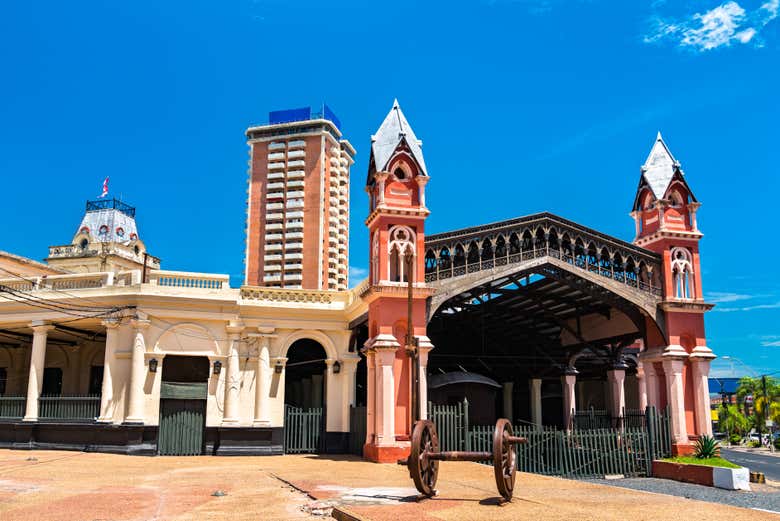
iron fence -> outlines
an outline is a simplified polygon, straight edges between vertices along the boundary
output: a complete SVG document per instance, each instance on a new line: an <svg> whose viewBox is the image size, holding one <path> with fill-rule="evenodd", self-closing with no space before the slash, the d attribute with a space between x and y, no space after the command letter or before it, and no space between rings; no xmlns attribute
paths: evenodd
<svg viewBox="0 0 780 521"><path fill-rule="evenodd" d="M25 413L26 403L26 398L23 396L0 396L0 418L13 419L18 419L23 417Z"/></svg>
<svg viewBox="0 0 780 521"><path fill-rule="evenodd" d="M320 443L322 430L323 408L317 408L304 409L295 407L289 405L285 405L284 440L284 451L291 454L298 453L317 453L320 448Z"/></svg>
<svg viewBox="0 0 780 521"><path fill-rule="evenodd" d="M71 421L90 420L96 419L100 413L100 407L101 395L73 395L71 396L41 396L39 399L39 419L54 419Z"/></svg>
<svg viewBox="0 0 780 521"><path fill-rule="evenodd" d="M446 451L460 451L467 450L467 442L469 430L468 419L468 402L465 398L463 401L453 405L439 405L429 402L428 409L428 418L433 421L437 429L441 450Z"/></svg>
<svg viewBox="0 0 780 521"><path fill-rule="evenodd" d="M633 477L651 475L651 460L671 456L670 418L668 408L658 413L654 407L649 407L643 411L626 409L617 427L612 427L612 418L604 411L586 411L590 415L582 415L584 424L588 427L568 431L555 428L530 425L515 426L515 434L529 439L527 444L517 446L517 466L520 471L573 478L585 478L616 474ZM492 452L494 425L467 425L468 402L464 400L460 405L430 405L431 418L436 425L442 450L463 450Z"/></svg>
<svg viewBox="0 0 780 521"><path fill-rule="evenodd" d="M367 433L366 431L367 427L366 406L350 407L350 430L349 453L362 456Z"/></svg>

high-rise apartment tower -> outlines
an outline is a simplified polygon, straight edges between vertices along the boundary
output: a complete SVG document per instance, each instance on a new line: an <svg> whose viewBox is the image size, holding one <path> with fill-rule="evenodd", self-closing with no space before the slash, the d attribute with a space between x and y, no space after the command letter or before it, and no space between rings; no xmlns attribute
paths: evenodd
<svg viewBox="0 0 780 521"><path fill-rule="evenodd" d="M246 129L247 142L250 146L246 264L245 283L249 285L299 289L345 290L348 286L349 173L356 150L342 137L339 120L325 104L321 112L315 114L310 107L270 112L268 124Z"/></svg>

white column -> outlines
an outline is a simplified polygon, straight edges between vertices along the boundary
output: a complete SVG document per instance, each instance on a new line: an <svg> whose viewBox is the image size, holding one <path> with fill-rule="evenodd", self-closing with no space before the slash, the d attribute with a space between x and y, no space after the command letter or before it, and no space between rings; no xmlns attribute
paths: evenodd
<svg viewBox="0 0 780 521"><path fill-rule="evenodd" d="M562 376L563 406L563 417L564 429L570 430L572 426L572 417L573 411L576 407L576 395L575 391L576 387L576 372L570 372Z"/></svg>
<svg viewBox="0 0 780 521"><path fill-rule="evenodd" d="M419 203L422 208L426 208L425 190L425 186L429 179L427 176L419 176L414 179L417 181L419 188Z"/></svg>
<svg viewBox="0 0 780 521"><path fill-rule="evenodd" d="M240 338L243 327L230 325L226 327L226 330L229 342L229 346L225 379L225 384L223 424L237 424L239 420L239 395L240 389L239 360Z"/></svg>
<svg viewBox="0 0 780 521"><path fill-rule="evenodd" d="M40 321L36 321L31 324L33 334L27 390L26 409L25 415L22 421L38 421L38 400L42 391L45 362L47 334L55 326L46 324Z"/></svg>
<svg viewBox="0 0 780 521"><path fill-rule="evenodd" d="M117 349L118 343L118 333L119 321L115 319L106 319L102 323L106 329L106 337L104 357L103 376L101 387L101 396L100 415L97 421L103 423L111 423L113 420L113 385L114 355Z"/></svg>
<svg viewBox="0 0 780 521"><path fill-rule="evenodd" d="M670 408L671 418L672 442L679 444L687 444L688 440L685 413L683 371L684 361L679 358L669 358L663 360L663 366L666 378L667 400Z"/></svg>
<svg viewBox="0 0 780 521"><path fill-rule="evenodd" d="M510 423L513 419L513 382L502 382L503 402L503 417L510 420Z"/></svg>
<svg viewBox="0 0 780 521"><path fill-rule="evenodd" d="M644 364L640 361L637 365L637 372L636 377L637 381L639 409L645 411L648 404L647 387L646 383L646 379L644 371Z"/></svg>
<svg viewBox="0 0 780 521"><path fill-rule="evenodd" d="M270 364L270 336L261 336L259 342L255 388L255 394L254 415L253 422L254 426L269 426L271 423L269 407L270 392L273 369Z"/></svg>
<svg viewBox="0 0 780 521"><path fill-rule="evenodd" d="M610 392L610 412L613 418L623 417L625 405L625 390L624 386L625 380L625 369L621 368L615 368L606 372L607 374Z"/></svg>
<svg viewBox="0 0 780 521"><path fill-rule="evenodd" d="M374 436L376 432L376 411L377 405L375 400L376 392L376 370L375 353L371 350L365 350L366 362L367 385L366 394L366 422L367 422L365 443L370 444L374 442Z"/></svg>
<svg viewBox="0 0 780 521"><path fill-rule="evenodd" d="M541 391L542 379L535 378L531 380L531 407L532 423L538 427L542 427L542 393Z"/></svg>
<svg viewBox="0 0 780 521"><path fill-rule="evenodd" d="M131 323L135 331L131 357L131 372L128 391L129 401L128 413L125 422L128 423L143 423L145 419L145 396L144 387L146 378L145 355L146 350L145 337L145 330L150 326L150 321L143 319L133 319Z"/></svg>
<svg viewBox="0 0 780 521"><path fill-rule="evenodd" d="M377 434L376 439L377 445L395 445L395 389L394 372L395 348L376 348L376 356L377 402L378 407L377 414Z"/></svg>
<svg viewBox="0 0 780 521"><path fill-rule="evenodd" d="M709 388L708 383L711 360L715 358L711 350L705 346L697 346L692 352L690 356L691 366L691 370L693 381L695 414L696 435L700 436L705 435L712 436L712 427Z"/></svg>

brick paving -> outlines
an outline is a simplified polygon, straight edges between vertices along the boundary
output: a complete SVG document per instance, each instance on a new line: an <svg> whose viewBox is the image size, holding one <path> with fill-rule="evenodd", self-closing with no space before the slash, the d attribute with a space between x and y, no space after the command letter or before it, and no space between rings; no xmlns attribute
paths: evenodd
<svg viewBox="0 0 780 521"><path fill-rule="evenodd" d="M369 521L515 519L576 520L643 520L730 521L780 519L770 513L614 487L520 473L514 502L499 507L490 467L471 463L441 463L438 497L418 502L405 467L368 463L349 456L212 457L136 457L76 452L0 450L0 518L4 521L55 521L230 520L253 520L324 519L308 513L312 509L324 514L333 504ZM211 496L216 489L227 493L224 497Z"/></svg>

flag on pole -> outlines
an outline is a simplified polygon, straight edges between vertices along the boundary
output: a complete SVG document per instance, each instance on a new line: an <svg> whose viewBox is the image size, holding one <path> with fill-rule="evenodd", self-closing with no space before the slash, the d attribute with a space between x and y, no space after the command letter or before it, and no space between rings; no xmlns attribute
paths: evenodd
<svg viewBox="0 0 780 521"><path fill-rule="evenodd" d="M102 194L97 197L101 198L105 197L108 193L109 189L108 186L109 180L109 176L104 179L102 190Z"/></svg>

